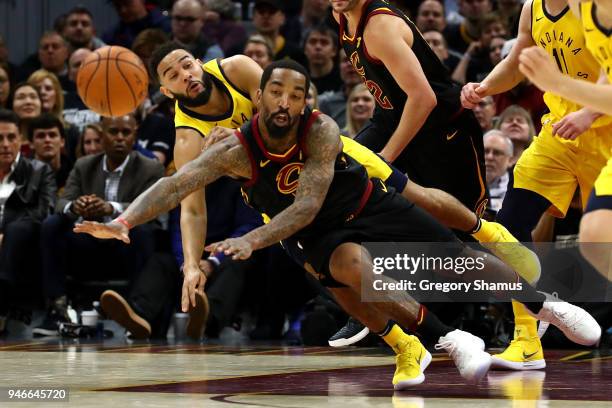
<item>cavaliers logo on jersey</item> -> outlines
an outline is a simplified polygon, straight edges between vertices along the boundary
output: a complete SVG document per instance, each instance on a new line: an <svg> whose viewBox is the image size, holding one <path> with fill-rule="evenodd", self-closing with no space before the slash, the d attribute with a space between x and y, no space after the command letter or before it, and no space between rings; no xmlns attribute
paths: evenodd
<svg viewBox="0 0 612 408"><path fill-rule="evenodd" d="M277 188L280 193L285 194L293 194L297 190L298 184L299 175L304 165L303 163L293 162L294 163L289 163L280 169L276 176Z"/></svg>

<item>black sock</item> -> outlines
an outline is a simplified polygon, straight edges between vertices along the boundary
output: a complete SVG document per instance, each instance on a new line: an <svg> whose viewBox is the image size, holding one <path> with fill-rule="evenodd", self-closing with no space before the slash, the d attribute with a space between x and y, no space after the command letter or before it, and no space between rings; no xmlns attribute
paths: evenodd
<svg viewBox="0 0 612 408"><path fill-rule="evenodd" d="M427 343L434 344L438 342L439 338L454 330L452 327L448 326L439 320L439 318L433 313L427 310L425 306L421 305L419 311L416 322L410 329L412 331L427 342Z"/></svg>
<svg viewBox="0 0 612 408"><path fill-rule="evenodd" d="M376 333L375 334L382 337L388 335L391 330L396 323L392 320L389 320L387 323L386 327L381 331Z"/></svg>

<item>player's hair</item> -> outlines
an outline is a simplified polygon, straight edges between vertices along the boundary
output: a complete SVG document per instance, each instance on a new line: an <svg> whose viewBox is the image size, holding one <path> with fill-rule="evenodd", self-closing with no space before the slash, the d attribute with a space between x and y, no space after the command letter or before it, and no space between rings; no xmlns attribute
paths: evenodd
<svg viewBox="0 0 612 408"><path fill-rule="evenodd" d="M302 65L295 61L290 59L282 59L284 60L275 61L268 65L263 71L260 84L260 89L263 91L270 78L271 75L274 69L287 69L295 71L301 74L305 77L306 82L305 91L305 98L307 94L310 87L310 78L308 73L306 69Z"/></svg>
<svg viewBox="0 0 612 408"><path fill-rule="evenodd" d="M12 123L19 127L20 120L17 114L11 110L5 109L0 108L0 123Z"/></svg>
<svg viewBox="0 0 612 408"><path fill-rule="evenodd" d="M27 135L29 140L31 141L33 140L34 132L39 129L51 129L57 127L59 131L61 138L65 140L65 130L62 121L58 118L52 114L48 113L43 113L36 117L31 119L28 124L28 131Z"/></svg>
<svg viewBox="0 0 612 408"><path fill-rule="evenodd" d="M164 43L155 49L151 56L149 65L149 69L151 77L155 79L160 84L160 78L157 72L158 66L165 56L166 56L173 51L180 49L184 49L184 46L181 45L174 41L171 41Z"/></svg>

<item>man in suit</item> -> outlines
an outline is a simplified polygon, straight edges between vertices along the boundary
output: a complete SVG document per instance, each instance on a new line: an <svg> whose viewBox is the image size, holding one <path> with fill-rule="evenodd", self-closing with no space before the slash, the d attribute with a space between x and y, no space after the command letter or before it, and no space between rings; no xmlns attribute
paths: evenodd
<svg viewBox="0 0 612 408"><path fill-rule="evenodd" d="M102 141L104 152L97 155L86 156L77 161L67 180L65 188L57 203L56 214L48 218L43 224L41 234L43 261L43 279L45 295L49 303L48 313L42 325L34 329L33 335L56 335L59 322L68 321L67 310L66 276L69 271L76 280L85 280L97 277L102 279L117 278L133 280L155 248L151 225L146 225L135 233L132 245L114 244L72 233L72 228L76 220L106 220L121 214L131 201L163 176L163 166L157 162L132 151L138 126L135 117L131 115L102 119L103 134Z"/></svg>
<svg viewBox="0 0 612 408"><path fill-rule="evenodd" d="M21 142L19 131L19 119L14 112L0 109L0 335L4 331L15 283L22 281L34 268L33 263L38 259L37 242L41 222L49 213L55 203L56 189L53 172L49 166L36 160L31 160L19 154Z"/></svg>

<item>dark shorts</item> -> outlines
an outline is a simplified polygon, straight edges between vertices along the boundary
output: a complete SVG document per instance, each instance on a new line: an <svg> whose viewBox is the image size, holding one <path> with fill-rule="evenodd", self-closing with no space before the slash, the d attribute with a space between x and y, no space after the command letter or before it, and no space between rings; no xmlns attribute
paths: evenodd
<svg viewBox="0 0 612 408"><path fill-rule="evenodd" d="M359 215L354 219L344 224L341 228L337 228L297 240L293 239L283 241L283 245L293 259L309 263L318 274L321 284L327 287L343 287L346 286L332 278L329 266L330 258L335 249L343 243L350 242L361 244L363 242L457 242L460 251L463 247L453 233L448 229L440 224L427 213L404 198L393 190L385 191L380 180L375 179L371 197Z"/></svg>
<svg viewBox="0 0 612 408"><path fill-rule="evenodd" d="M485 208L488 195L485 178L484 151L482 131L472 111L464 110L457 117L433 129L424 129L417 134L404 151L392 164L397 168L406 173L411 180L425 187L437 188L454 196L468 208L480 214ZM374 120L357 134L355 138L361 144L376 152L381 151L395 130L383 122Z"/></svg>

